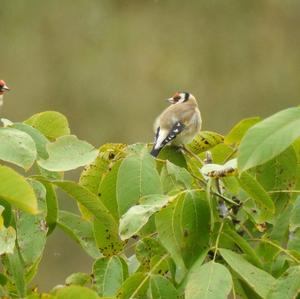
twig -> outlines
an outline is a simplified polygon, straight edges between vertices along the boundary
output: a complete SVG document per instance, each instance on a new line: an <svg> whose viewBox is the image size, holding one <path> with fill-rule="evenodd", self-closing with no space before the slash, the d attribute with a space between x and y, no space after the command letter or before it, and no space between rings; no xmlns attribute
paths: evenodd
<svg viewBox="0 0 300 299"><path fill-rule="evenodd" d="M205 164L203 160L202 162L202 159L191 151L185 146L183 145L181 148L186 152L193 157L199 162L203 165Z"/></svg>

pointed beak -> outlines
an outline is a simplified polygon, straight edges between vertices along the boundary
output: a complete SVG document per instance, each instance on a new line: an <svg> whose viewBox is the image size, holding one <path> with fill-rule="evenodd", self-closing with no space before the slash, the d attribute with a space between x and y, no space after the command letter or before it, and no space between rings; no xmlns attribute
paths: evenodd
<svg viewBox="0 0 300 299"><path fill-rule="evenodd" d="M5 85L1 88L6 91L10 91L10 88L6 85Z"/></svg>
<svg viewBox="0 0 300 299"><path fill-rule="evenodd" d="M172 104L174 103L174 99L172 97L165 100Z"/></svg>

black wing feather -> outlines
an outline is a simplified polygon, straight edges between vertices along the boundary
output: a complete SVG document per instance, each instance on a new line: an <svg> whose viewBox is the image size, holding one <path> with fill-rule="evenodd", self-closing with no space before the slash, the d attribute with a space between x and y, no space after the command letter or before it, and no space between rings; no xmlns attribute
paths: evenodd
<svg viewBox="0 0 300 299"><path fill-rule="evenodd" d="M167 136L163 141L160 147L161 148L155 149L154 147L159 134L160 128L160 126L157 130L154 144L152 149L150 153L152 156L157 157L157 156L162 148L167 144L171 142L174 138L175 139L178 134L182 132L185 127L185 125L179 121L173 125L173 126L171 130Z"/></svg>

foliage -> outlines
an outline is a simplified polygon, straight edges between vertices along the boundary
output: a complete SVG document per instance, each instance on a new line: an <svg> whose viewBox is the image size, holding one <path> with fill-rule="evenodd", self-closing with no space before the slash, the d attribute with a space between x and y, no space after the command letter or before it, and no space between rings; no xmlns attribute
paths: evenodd
<svg viewBox="0 0 300 299"><path fill-rule="evenodd" d="M262 121L258 118L250 118L241 121L225 136L212 132L201 132L187 148L179 150L168 145L155 160L149 153L150 144L105 144L98 149L70 134L68 122L60 113L48 111L33 116L23 123L12 123L6 120L0 131L0 158L3 162L0 166L0 249L2 268L0 275L0 296L6 298L146 298L207 298L218 299L230 296L244 298L296 298L300 289L300 202L299 191L300 133L299 129L300 107L295 107L280 112ZM61 229L79 244L84 252L95 260L90 273L74 273L66 278L65 283L55 287L47 294L40 294L31 283L37 272L48 237L56 229ZM78 214L59 209L57 192L60 188L78 203ZM78 182L65 180L64 172L76 169L85 165Z"/></svg>

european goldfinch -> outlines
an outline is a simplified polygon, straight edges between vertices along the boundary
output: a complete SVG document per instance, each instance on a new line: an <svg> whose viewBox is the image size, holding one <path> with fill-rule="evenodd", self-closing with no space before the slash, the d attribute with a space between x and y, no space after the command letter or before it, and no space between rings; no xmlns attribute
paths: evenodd
<svg viewBox="0 0 300 299"><path fill-rule="evenodd" d="M0 109L3 104L3 97L4 93L10 90L7 86L4 80L0 80Z"/></svg>
<svg viewBox="0 0 300 299"><path fill-rule="evenodd" d="M199 112L197 101L193 95L187 92L179 92L167 100L172 104L164 110L156 120L154 124L154 130L156 133L154 144L151 153L155 157L158 155L161 149L167 144L171 142L175 145L180 146L191 142L196 134L200 131L202 121L200 111Z"/></svg>

